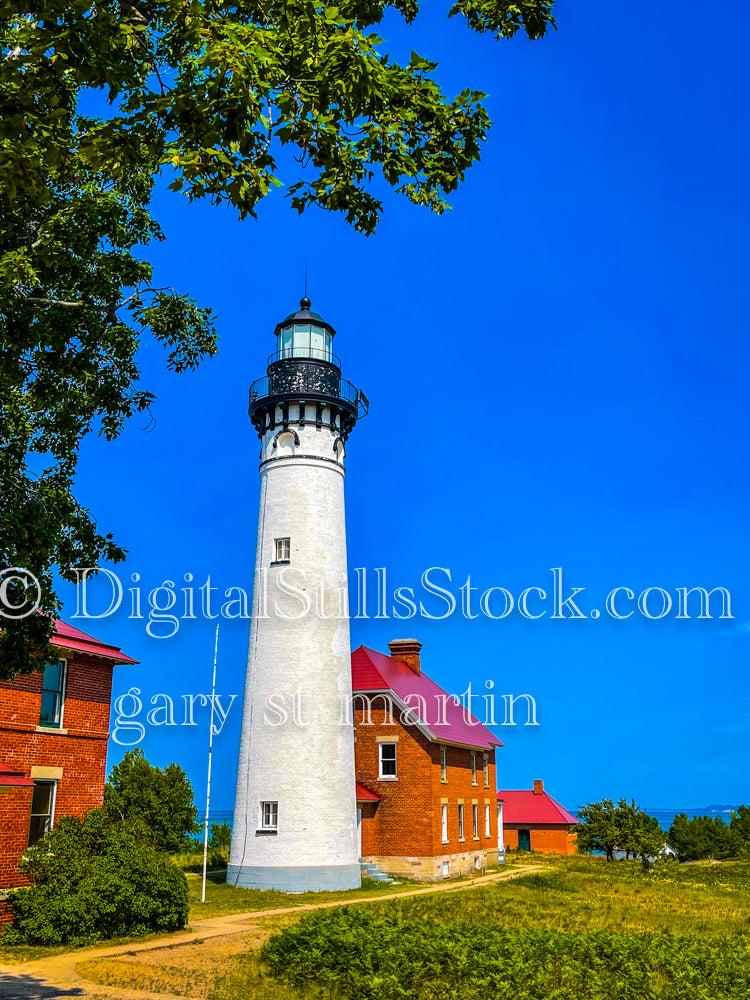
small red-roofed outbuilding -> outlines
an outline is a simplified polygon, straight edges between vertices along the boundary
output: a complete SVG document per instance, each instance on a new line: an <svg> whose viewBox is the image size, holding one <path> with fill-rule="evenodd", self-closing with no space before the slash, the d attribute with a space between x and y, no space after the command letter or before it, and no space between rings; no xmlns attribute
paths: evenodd
<svg viewBox="0 0 750 1000"><path fill-rule="evenodd" d="M575 854L577 837L574 831L577 819L545 791L542 779L536 779L532 790L502 790L497 793L504 841L506 849L529 850L566 855Z"/></svg>

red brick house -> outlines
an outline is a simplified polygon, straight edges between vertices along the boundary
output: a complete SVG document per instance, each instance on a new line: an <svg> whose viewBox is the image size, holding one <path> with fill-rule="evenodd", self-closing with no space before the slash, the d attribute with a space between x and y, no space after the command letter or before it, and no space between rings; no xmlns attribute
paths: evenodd
<svg viewBox="0 0 750 1000"><path fill-rule="evenodd" d="M567 855L576 853L577 835L572 831L578 820L546 792L542 780L536 779L533 784L533 790L504 790L497 793L500 821L506 849L532 850L541 852Z"/></svg>
<svg viewBox="0 0 750 1000"><path fill-rule="evenodd" d="M0 681L0 889L25 884L16 864L27 847L35 843L54 822L55 818L67 815L81 816L103 802L113 667L117 664L133 664L137 662L119 649L98 640L59 620L52 641L60 656L59 661L37 673L16 677L12 682Z"/></svg>
<svg viewBox="0 0 750 1000"><path fill-rule="evenodd" d="M498 834L495 767L495 749L503 744L482 724L420 670L420 641L402 640L389 643L390 656L360 646L352 655L358 820L362 861L375 864L387 873L425 879L439 879L481 868L498 860Z"/></svg>

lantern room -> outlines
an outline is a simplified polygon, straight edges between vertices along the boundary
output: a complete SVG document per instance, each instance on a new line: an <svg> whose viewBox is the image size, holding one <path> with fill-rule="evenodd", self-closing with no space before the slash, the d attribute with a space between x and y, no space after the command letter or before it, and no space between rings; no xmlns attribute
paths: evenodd
<svg viewBox="0 0 750 1000"><path fill-rule="evenodd" d="M300 310L290 315L276 326L275 333L277 340L277 350L273 360L304 358L328 362L340 367L338 359L332 352L332 345L335 329L318 314L310 310L311 300L305 296L300 301Z"/></svg>

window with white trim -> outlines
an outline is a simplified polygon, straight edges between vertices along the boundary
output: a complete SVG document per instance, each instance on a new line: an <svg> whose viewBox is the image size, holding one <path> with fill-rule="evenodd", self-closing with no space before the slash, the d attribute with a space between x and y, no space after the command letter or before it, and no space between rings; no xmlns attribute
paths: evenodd
<svg viewBox="0 0 750 1000"><path fill-rule="evenodd" d="M275 538L275 563L290 563L290 537Z"/></svg>
<svg viewBox="0 0 750 1000"><path fill-rule="evenodd" d="M464 805L459 803L458 808L458 827L459 841L464 841Z"/></svg>
<svg viewBox="0 0 750 1000"><path fill-rule="evenodd" d="M478 824L478 806L475 802L472 806L472 823L473 839L479 839Z"/></svg>
<svg viewBox="0 0 750 1000"><path fill-rule="evenodd" d="M57 663L46 665L43 676L39 725L45 727L60 728L62 724L63 710L67 669L67 664L65 660L59 660Z"/></svg>
<svg viewBox="0 0 750 1000"><path fill-rule="evenodd" d="M379 775L380 779L393 779L397 777L397 744L394 742L381 742L379 745Z"/></svg>
<svg viewBox="0 0 750 1000"><path fill-rule="evenodd" d="M491 834L490 805L485 803L485 837L489 838Z"/></svg>
<svg viewBox="0 0 750 1000"><path fill-rule="evenodd" d="M477 785L477 757L476 753L471 753L471 767L472 785Z"/></svg>
<svg viewBox="0 0 750 1000"><path fill-rule="evenodd" d="M278 826L278 801L263 801L260 805L260 809L261 829L268 830L277 830Z"/></svg>
<svg viewBox="0 0 750 1000"><path fill-rule="evenodd" d="M54 814L57 780L36 780L32 795L31 812L28 841L28 847L34 846L41 839L43 835L51 829L54 821Z"/></svg>
<svg viewBox="0 0 750 1000"><path fill-rule="evenodd" d="M446 845L449 841L448 826L448 804L443 802L441 810L442 843Z"/></svg>
<svg viewBox="0 0 750 1000"><path fill-rule="evenodd" d="M440 766L441 782L447 782L447 748L441 745L440 750Z"/></svg>
<svg viewBox="0 0 750 1000"><path fill-rule="evenodd" d="M483 756L483 765L484 787L489 787L489 755L485 753Z"/></svg>

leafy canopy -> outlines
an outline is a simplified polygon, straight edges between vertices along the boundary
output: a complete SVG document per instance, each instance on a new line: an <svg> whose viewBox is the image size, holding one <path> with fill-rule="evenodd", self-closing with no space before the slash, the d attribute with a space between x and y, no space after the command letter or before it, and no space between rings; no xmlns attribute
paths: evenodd
<svg viewBox="0 0 750 1000"><path fill-rule="evenodd" d="M51 0L31 14L27 5L9 2L0 9L0 479L0 566L27 567L37 580L16 573L3 590L0 678L34 670L56 658L49 642L58 602L52 572L75 583L75 568L124 559L124 552L73 493L80 442L92 430L114 439L132 415L148 410L154 396L141 385L137 354L146 337L165 346L167 367L179 374L217 351L213 313L182 292L152 286L152 268L139 249L165 237L148 209L158 176L188 196L231 205L241 218L255 215L258 202L283 181L292 206L301 213L312 205L340 213L358 232L373 233L383 208L374 186L383 182L414 203L439 213L480 153L490 122L479 92L467 88L454 97L445 96L434 79L435 63L413 51L405 66L381 52L383 41L374 29L392 11L412 22L418 15L418 0L350 0L330 6L305 0L224 3L219 0L103 0L99 3ZM471 29L507 39L522 31L535 40L554 24L549 0L456 0L448 17L464 17ZM27 613L34 601L45 614Z"/></svg>
<svg viewBox="0 0 750 1000"><path fill-rule="evenodd" d="M189 846L191 836L199 831L196 825L197 810L195 806L192 786L184 770L175 762L162 769L150 764L141 750L137 748L126 752L120 763L112 767L104 792L104 813L112 822L125 821L142 823L159 849L172 852L180 851Z"/></svg>
<svg viewBox="0 0 750 1000"><path fill-rule="evenodd" d="M687 861L703 859L711 857L722 859L738 856L746 852L747 847L737 827L741 820L735 820L737 814L733 814L731 825L725 823L720 816L700 816L689 818L684 812L675 816L667 835L668 842L675 850L680 861ZM750 813L744 805L739 808Z"/></svg>
<svg viewBox="0 0 750 1000"><path fill-rule="evenodd" d="M578 810L579 823L576 828L578 848L585 852L603 852L609 861L613 860L615 850L621 850L640 858L645 868L652 859L658 857L665 843L665 837L657 820L646 813L632 801L621 799L616 805L610 798L599 801L581 806Z"/></svg>

